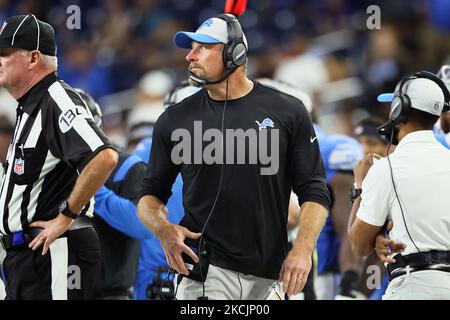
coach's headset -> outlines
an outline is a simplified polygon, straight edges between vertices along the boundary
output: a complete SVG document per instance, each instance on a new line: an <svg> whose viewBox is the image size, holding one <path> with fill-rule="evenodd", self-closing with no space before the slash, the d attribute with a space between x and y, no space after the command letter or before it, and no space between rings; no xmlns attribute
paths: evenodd
<svg viewBox="0 0 450 320"><path fill-rule="evenodd" d="M405 77L399 82L394 93L393 99L391 103L391 113L389 121L377 128L379 134L384 135L388 135L394 128L398 124L403 122L407 120L411 112L411 101L408 95L403 92L403 87L408 81L420 78L428 79L436 83L441 89L444 95L444 103L443 112L450 111L450 93L445 84L439 77L430 72L424 71L420 71L411 76Z"/></svg>
<svg viewBox="0 0 450 320"><path fill-rule="evenodd" d="M245 44L242 28L239 22L235 16L230 14L221 14L215 18L223 19L227 24L228 41L224 46L222 58L226 71L220 79L210 81L205 79L201 79L191 72L188 73L188 78L202 85L215 84L222 82L224 80L239 67L245 63L247 56L247 47Z"/></svg>

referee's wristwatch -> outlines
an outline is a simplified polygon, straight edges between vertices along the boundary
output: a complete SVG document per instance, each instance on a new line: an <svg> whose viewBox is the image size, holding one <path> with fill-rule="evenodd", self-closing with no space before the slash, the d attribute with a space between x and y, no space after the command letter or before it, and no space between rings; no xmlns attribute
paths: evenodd
<svg viewBox="0 0 450 320"><path fill-rule="evenodd" d="M67 200L63 201L59 207L59 209L60 213L68 217L73 219L77 219L79 217L79 213L75 213L70 210Z"/></svg>
<svg viewBox="0 0 450 320"><path fill-rule="evenodd" d="M355 183L353 185L350 190L349 195L350 201L353 203L357 197L359 197L362 193L362 188L357 188Z"/></svg>

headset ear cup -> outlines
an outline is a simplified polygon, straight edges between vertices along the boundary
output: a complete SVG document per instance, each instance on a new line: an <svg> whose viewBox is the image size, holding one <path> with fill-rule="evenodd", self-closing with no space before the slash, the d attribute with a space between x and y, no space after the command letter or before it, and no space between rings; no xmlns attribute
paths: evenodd
<svg viewBox="0 0 450 320"><path fill-rule="evenodd" d="M393 100L392 99L391 108L390 120L394 125L398 124L401 116L404 103L404 100L401 93L396 93Z"/></svg>
<svg viewBox="0 0 450 320"><path fill-rule="evenodd" d="M406 121L408 118L411 112L411 108L410 101L409 97L401 93L398 95L400 102L400 104L398 112L393 113L391 119L392 121L395 125Z"/></svg>
<svg viewBox="0 0 450 320"><path fill-rule="evenodd" d="M245 63L247 55L247 49L244 43L239 43L237 44L233 47L231 43L225 45L223 51L223 62L227 70L239 67Z"/></svg>
<svg viewBox="0 0 450 320"><path fill-rule="evenodd" d="M233 49L232 54L232 58L234 65L238 67L244 64L246 60L247 53L247 49L244 43L237 43Z"/></svg>
<svg viewBox="0 0 450 320"><path fill-rule="evenodd" d="M403 95L404 102L402 105L402 111L401 115L400 122L402 122L406 121L409 117L411 113L411 103L409 97L405 95Z"/></svg>
<svg viewBox="0 0 450 320"><path fill-rule="evenodd" d="M231 47L232 43L227 43L229 44L225 44L223 50L223 61L224 65L227 70L231 69L233 67L232 54Z"/></svg>
<svg viewBox="0 0 450 320"><path fill-rule="evenodd" d="M224 46L223 53L223 61L224 65L227 70L232 70L237 68L243 64L246 60L247 53L247 49L244 43L242 29L236 17L224 14L217 17L227 22L227 26L229 38L228 43Z"/></svg>
<svg viewBox="0 0 450 320"><path fill-rule="evenodd" d="M227 53L227 49L228 45L226 43L223 48L222 55L223 63L225 67L225 69L228 69L228 64Z"/></svg>

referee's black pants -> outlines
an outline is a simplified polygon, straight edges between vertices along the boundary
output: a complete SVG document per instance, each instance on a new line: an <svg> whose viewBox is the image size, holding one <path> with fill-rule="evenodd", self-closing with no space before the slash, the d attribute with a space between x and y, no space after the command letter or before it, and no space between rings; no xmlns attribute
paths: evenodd
<svg viewBox="0 0 450 320"><path fill-rule="evenodd" d="M92 227L68 231L61 237L54 241L46 255L42 256L42 246L33 252L28 246L8 252L3 263L4 270L6 277L6 300L16 300L20 299L31 300L73 300L94 299L98 293L100 274L100 243L96 230Z"/></svg>

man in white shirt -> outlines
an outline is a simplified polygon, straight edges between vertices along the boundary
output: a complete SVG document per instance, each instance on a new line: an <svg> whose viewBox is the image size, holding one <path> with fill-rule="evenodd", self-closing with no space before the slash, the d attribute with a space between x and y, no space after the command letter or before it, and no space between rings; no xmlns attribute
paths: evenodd
<svg viewBox="0 0 450 320"><path fill-rule="evenodd" d="M390 122L385 126L393 131L391 141L395 135L399 142L395 151L387 158L382 158L376 155L370 154L355 168L355 185L352 192L354 201L349 222L349 237L352 248L358 255L367 256L374 250L376 237L382 230L387 220L393 220L393 227L389 234L390 238L406 245L405 250L393 258L397 261L388 265L390 284L383 299L450 299L450 198L445 187L450 179L450 152L435 139L432 129L443 109L447 109L450 98L450 94L442 82L428 73L421 72L400 81L393 95L379 95L379 101L383 102L392 101L391 108Z"/></svg>

